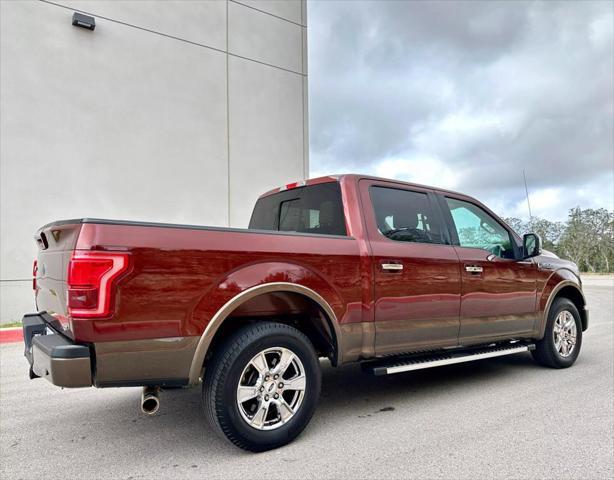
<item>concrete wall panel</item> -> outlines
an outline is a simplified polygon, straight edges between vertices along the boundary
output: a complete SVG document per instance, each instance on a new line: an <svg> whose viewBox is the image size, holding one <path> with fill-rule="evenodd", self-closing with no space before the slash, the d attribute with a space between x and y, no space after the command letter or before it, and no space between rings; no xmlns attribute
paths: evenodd
<svg viewBox="0 0 614 480"><path fill-rule="evenodd" d="M71 26L64 9L37 2L2 2L2 115L1 119L2 279L29 277L34 250L32 236L37 227L51 220L62 218L95 217L223 225L227 223L227 156L225 56L213 51L103 20L100 29L93 32ZM27 34L34 30L41 34L34 36Z"/></svg>
<svg viewBox="0 0 614 480"><path fill-rule="evenodd" d="M301 0L301 13L302 25L306 27L308 22L307 9L307 0Z"/></svg>
<svg viewBox="0 0 614 480"><path fill-rule="evenodd" d="M293 22L305 25L303 21L303 9L301 0L235 0L239 3L247 5L283 18Z"/></svg>
<svg viewBox="0 0 614 480"><path fill-rule="evenodd" d="M20 321L25 313L35 312L36 308L31 280L23 281L0 282L0 303L2 315L1 320L2 323Z"/></svg>
<svg viewBox="0 0 614 480"><path fill-rule="evenodd" d="M21 314L34 309L30 275L36 251L32 235L39 226L57 219L91 217L216 225L246 226L256 197L272 187L302 178L308 173L306 43L304 2L254 1L252 7L267 11L270 15L231 1L59 0L64 6L30 0L1 1L0 108L0 323L21 319ZM97 29L93 32L71 26L72 8L97 15ZM253 61L227 55L227 8L229 12L230 50Z"/></svg>
<svg viewBox="0 0 614 480"><path fill-rule="evenodd" d="M303 77L302 87L303 99L302 97L303 107L303 173L305 178L309 178L309 128L308 105L308 81L306 77Z"/></svg>
<svg viewBox="0 0 614 480"><path fill-rule="evenodd" d="M296 72L302 72L302 27L249 8L231 1L228 6L229 52L238 55L256 60Z"/></svg>
<svg viewBox="0 0 614 480"><path fill-rule="evenodd" d="M307 29L303 27L302 32L302 73L307 74L308 70L308 48Z"/></svg>
<svg viewBox="0 0 614 480"><path fill-rule="evenodd" d="M253 205L260 194L269 189L291 182L303 179L303 149L302 76L236 58L230 57L229 70L230 112L230 164L231 194L230 202L231 222L233 226L247 226Z"/></svg>
<svg viewBox="0 0 614 480"><path fill-rule="evenodd" d="M57 0L56 3L97 16L102 16L150 30L223 50L226 50L226 2L218 0L211 1L175 0Z"/></svg>

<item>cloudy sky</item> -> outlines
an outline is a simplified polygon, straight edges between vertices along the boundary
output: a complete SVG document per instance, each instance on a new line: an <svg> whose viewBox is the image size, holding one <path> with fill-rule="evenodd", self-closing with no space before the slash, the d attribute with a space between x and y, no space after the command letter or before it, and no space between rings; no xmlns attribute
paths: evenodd
<svg viewBox="0 0 614 480"><path fill-rule="evenodd" d="M528 218L521 170L526 171L533 214L550 219L564 219L573 206L614 208L614 3L607 1L522 2L518 1L330 1L312 0L309 4L310 175L351 172L368 173L458 190L478 197L501 215Z"/></svg>

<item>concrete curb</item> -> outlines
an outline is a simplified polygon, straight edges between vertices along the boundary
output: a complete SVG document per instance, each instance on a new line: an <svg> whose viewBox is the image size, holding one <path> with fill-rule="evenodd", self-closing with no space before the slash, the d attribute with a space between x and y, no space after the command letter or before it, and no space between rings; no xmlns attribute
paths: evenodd
<svg viewBox="0 0 614 480"><path fill-rule="evenodd" d="M14 327L12 328L4 328L0 329L0 343L10 343L21 342L23 339L23 331L21 327Z"/></svg>

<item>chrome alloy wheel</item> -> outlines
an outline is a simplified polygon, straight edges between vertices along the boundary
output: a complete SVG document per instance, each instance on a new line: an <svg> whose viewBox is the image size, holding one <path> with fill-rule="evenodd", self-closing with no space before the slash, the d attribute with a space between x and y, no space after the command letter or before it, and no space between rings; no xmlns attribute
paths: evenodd
<svg viewBox="0 0 614 480"><path fill-rule="evenodd" d="M557 316L554 323L553 332L553 338L555 347L558 353L562 357L567 357L571 355L575 348L577 339L577 332L575 319L572 313L567 310L562 310Z"/></svg>
<svg viewBox="0 0 614 480"><path fill-rule="evenodd" d="M280 427L292 419L300 407L304 397L306 386L306 379L304 367L298 356L288 349L283 347L272 347L262 351L252 358L242 372L237 389L237 404L242 417L250 426L259 430L272 430Z"/></svg>

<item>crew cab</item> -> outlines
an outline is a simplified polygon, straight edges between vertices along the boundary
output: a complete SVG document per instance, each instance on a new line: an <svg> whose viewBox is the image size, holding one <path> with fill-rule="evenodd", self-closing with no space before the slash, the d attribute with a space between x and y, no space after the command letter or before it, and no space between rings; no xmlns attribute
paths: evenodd
<svg viewBox="0 0 614 480"><path fill-rule="evenodd" d="M541 249L539 236L530 233L521 238L481 202L460 193L397 181L358 175L326 176L289 185L264 193L256 203L248 229L241 229L94 219L56 221L40 228L35 236L39 248L33 280L37 311L23 318L25 350L32 378L43 377L59 387L143 387L142 409L153 414L159 407L159 389L201 385L205 414L217 431L240 448L258 452L287 444L303 430L314 413L321 386L320 358L328 358L334 367L360 361L367 374L384 375L531 351L537 363L556 368L571 367L580 352L583 331L588 328L588 313L577 266Z"/></svg>

